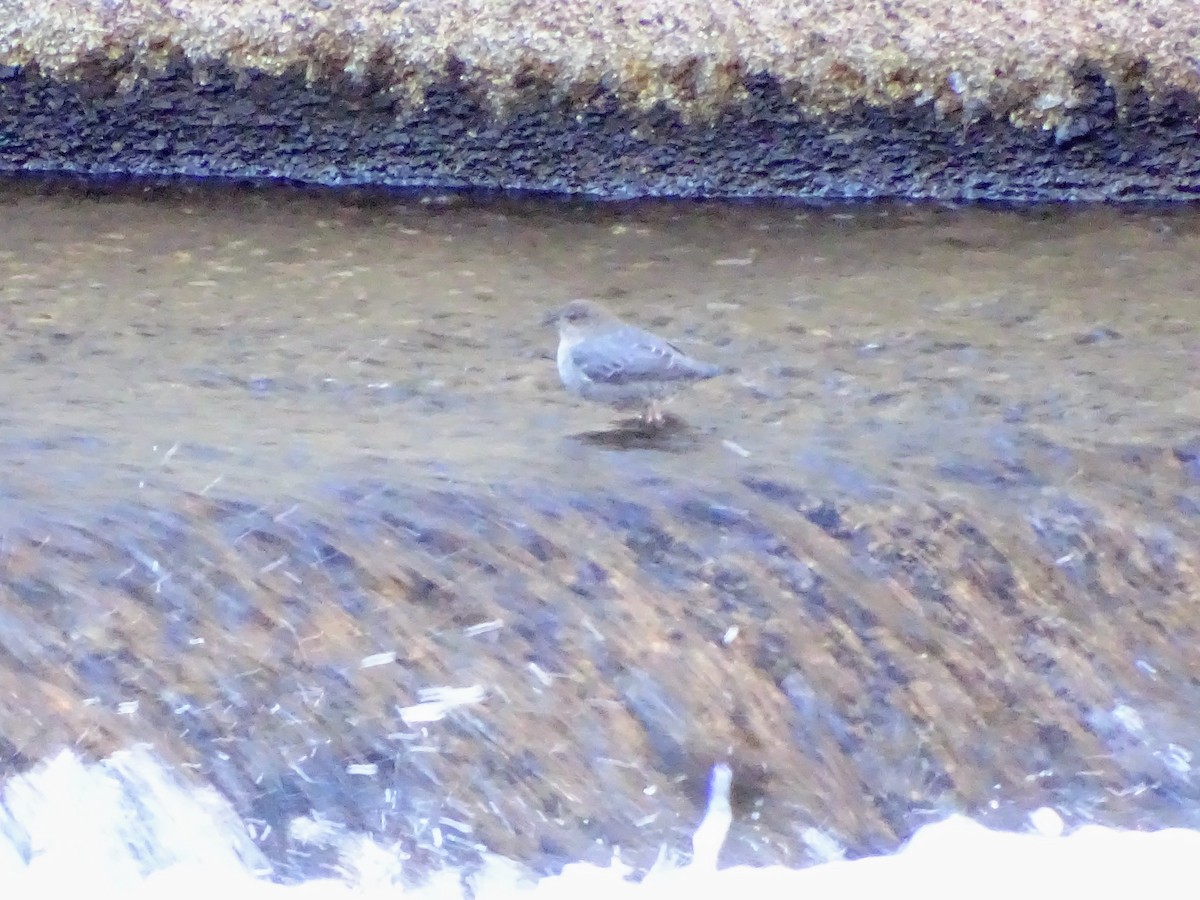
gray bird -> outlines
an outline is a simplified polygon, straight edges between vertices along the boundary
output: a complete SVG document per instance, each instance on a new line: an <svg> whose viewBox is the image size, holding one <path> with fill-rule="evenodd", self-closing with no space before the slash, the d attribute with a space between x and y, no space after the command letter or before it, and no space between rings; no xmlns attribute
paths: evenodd
<svg viewBox="0 0 1200 900"><path fill-rule="evenodd" d="M726 369L693 359L660 337L623 321L596 303L576 298L546 317L545 324L557 324L560 338L557 353L557 367L562 382L568 392L585 399L607 404L619 410L639 410L641 419L649 425L661 425L664 421L660 405L689 384L723 374Z"/></svg>

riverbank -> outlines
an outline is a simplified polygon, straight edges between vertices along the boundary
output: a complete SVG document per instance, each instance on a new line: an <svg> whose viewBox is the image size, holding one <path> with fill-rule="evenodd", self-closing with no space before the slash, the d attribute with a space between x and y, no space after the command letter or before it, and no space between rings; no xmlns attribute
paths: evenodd
<svg viewBox="0 0 1200 900"><path fill-rule="evenodd" d="M1200 20L1192 4L1169 0L1111 9L1081 0L989 4L873 2L602 4L522 4L313 3L306 0L109 3L20 0L0 28L0 172L54 172L96 177L209 177L426 190L527 191L602 197L743 197L836 200L891 198L1016 202L1189 200L1200 194L1199 103Z"/></svg>

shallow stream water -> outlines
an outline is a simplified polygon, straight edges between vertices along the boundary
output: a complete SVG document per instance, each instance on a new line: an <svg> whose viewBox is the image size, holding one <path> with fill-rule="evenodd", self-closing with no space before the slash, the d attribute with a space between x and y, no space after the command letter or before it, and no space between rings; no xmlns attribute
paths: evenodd
<svg viewBox="0 0 1200 900"><path fill-rule="evenodd" d="M550 480L604 479L605 466L648 465L718 480L755 463L778 463L852 489L960 486L995 463L1056 446L1063 478L1075 474L1062 449L1087 452L1129 445L1171 449L1200 433L1200 266L1200 215L1108 210L1019 212L890 207L835 211L729 206L543 207L532 204L411 203L274 193L151 193L108 198L8 189L0 232L0 326L6 338L0 367L6 388L0 443L13 483L70 484L74 499L147 481L202 492L218 485L269 495L341 473L421 471L483 482L535 473ZM544 311L574 296L589 296L675 340L692 354L739 370L682 395L670 408L690 425L686 439L625 454L576 436L607 427L614 415L564 394L553 370L554 335L538 326Z"/></svg>
<svg viewBox="0 0 1200 900"><path fill-rule="evenodd" d="M1200 214L1190 211L952 209L901 205L844 209L715 205L576 206L181 188L113 194L6 187L0 224L0 472L0 752L30 764L65 744L101 755L139 740L223 791L241 815L257 820L268 857L310 875L319 862L283 837L299 812L335 819L438 861L451 847L426 827L435 809L462 830L463 853L489 848L547 869L612 846L642 846L648 866L659 842L688 840L713 761L733 760L737 821L731 845L742 861L804 861L808 825L857 851L888 849L940 811L1054 805L1068 815L1132 825L1200 822L1187 748L1196 745L1200 458ZM563 392L543 314L575 296L591 297L703 359L736 369L676 398L677 428L654 437L611 430L614 414ZM440 687L463 688L469 710L416 726L405 715Z"/></svg>

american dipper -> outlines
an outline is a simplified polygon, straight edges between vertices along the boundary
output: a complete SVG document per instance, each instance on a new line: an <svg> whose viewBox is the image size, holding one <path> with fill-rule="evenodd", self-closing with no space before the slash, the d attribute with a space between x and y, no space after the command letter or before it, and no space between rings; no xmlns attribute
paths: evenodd
<svg viewBox="0 0 1200 900"><path fill-rule="evenodd" d="M567 391L585 399L607 404L619 410L639 409L641 420L651 425L661 425L664 419L660 404L689 384L725 373L724 368L693 359L662 338L621 320L598 304L584 299L575 299L546 317L545 324L557 324L560 337L557 353L557 369Z"/></svg>

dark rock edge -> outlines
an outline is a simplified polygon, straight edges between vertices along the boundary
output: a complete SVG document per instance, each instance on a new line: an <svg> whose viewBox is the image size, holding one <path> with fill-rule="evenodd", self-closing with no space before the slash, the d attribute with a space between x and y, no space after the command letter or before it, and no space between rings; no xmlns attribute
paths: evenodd
<svg viewBox="0 0 1200 900"><path fill-rule="evenodd" d="M747 98L705 121L688 121L662 103L645 114L621 105L617 92L604 84L577 86L569 94L533 77L516 83L521 99L502 115L484 100L485 92L454 68L427 92L423 106L408 105L390 89L389 71L308 83L299 65L279 77L216 65L198 73L180 57L159 74L142 73L130 55L116 61L94 60L57 79L32 66L0 68L0 175L72 175L92 179L230 179L415 190L533 192L620 200L642 197L785 199L820 202L887 198L1019 203L1179 201L1200 198L1200 102L1183 90L1154 99L1144 90L1113 87L1093 65L1077 68L1075 81L1089 101L1052 128L1020 127L992 111L944 117L932 103L881 109L861 104L819 116L805 114L768 74L746 78Z"/></svg>

